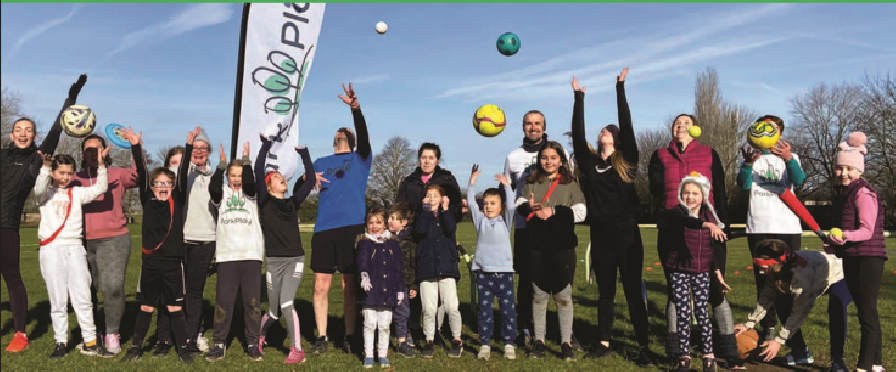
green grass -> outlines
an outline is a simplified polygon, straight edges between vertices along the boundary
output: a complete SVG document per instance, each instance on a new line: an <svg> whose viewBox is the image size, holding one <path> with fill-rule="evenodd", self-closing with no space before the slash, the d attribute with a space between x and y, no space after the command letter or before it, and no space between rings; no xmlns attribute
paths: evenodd
<svg viewBox="0 0 896 372"><path fill-rule="evenodd" d="M499 344L494 343L492 358L488 363L474 359L479 339L474 337L475 325L471 316L470 281L466 268L462 266L463 277L458 286L458 294L464 319L464 335L467 352L459 359L448 358L445 349L437 349L435 359L406 359L390 350L392 367L402 370L570 370L613 371L639 369L636 365L626 360L635 351L634 332L628 321L628 311L620 285L617 290L616 315L612 343L620 355L596 360L584 360L580 352L578 362L568 364L559 359L558 333L555 307L550 304L548 316L548 344L551 351L544 360L530 360L524 357L524 351L518 349L518 360L504 360ZM23 228L21 232L22 240L21 263L23 276L29 296L28 332L32 343L26 352L14 354L6 353L5 348L12 338L12 319L6 287L2 287L2 314L0 318L3 349L0 353L3 370L113 369L158 370L185 369L172 353L167 358L155 359L146 354L143 360L134 364L122 365L117 360L86 357L74 351L59 361L48 361L54 345L46 288L40 272L35 228ZM189 369L290 369L283 365L287 345L285 325L271 329L264 362L252 362L244 354L242 310L238 299L227 356L224 360L213 364L199 358ZM647 284L650 322L651 351L663 356L665 287L661 268L653 266L657 259L655 246L656 230L643 229L646 255L644 277ZM755 292L752 275L748 269L750 260L745 238L739 238L729 243L728 282L733 289L729 296L736 322L743 322L755 303ZM596 286L585 283L585 266L581 259L577 268L574 292L575 310L574 334L584 343L591 339L597 316L597 295ZM884 334L884 366L896 367L896 356L886 351L896 344L896 316L888 311L896 306L896 264L888 260L881 286L879 305ZM826 368L829 362L829 337L827 327L827 299L821 299L803 326L804 335L816 359L815 368ZM123 345L129 345L138 306L134 296L140 265L139 236L134 236L127 285L127 309L121 326ZM308 269L295 302L300 315L304 347L309 348L315 335L312 301L313 274ZM345 354L331 345L330 352L324 355L309 355L306 363L291 369L360 369L362 364L358 357ZM342 294L335 284L330 296L329 315L330 339L341 340L344 330L342 318ZM859 328L855 306L850 305L850 332L846 348L847 361L852 367L856 363L859 346ZM204 314L207 324L211 325L216 276L212 276L206 285ZM475 247L475 234L470 224L462 224L458 230L459 242L468 247ZM80 333L74 313L69 312L70 346L80 342ZM588 227L577 227L580 241L579 258L583 259L589 240ZM155 342L155 320L143 348ZM804 238L804 244L818 250L817 239ZM311 233L302 233L303 244L309 251ZM896 250L896 238L887 240L889 250ZM771 369L766 365L751 365L750 369ZM263 310L267 310L266 296L262 290ZM140 232L139 225L131 225L131 232Z"/></svg>

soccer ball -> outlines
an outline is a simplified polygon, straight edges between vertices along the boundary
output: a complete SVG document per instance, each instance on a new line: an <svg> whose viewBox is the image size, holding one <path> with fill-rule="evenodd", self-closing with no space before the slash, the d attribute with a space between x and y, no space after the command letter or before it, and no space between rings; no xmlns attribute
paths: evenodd
<svg viewBox="0 0 896 372"><path fill-rule="evenodd" d="M758 344L759 337L757 331L753 329L748 329L736 337L737 345L740 359L746 361L756 357L761 350Z"/></svg>
<svg viewBox="0 0 896 372"><path fill-rule="evenodd" d="M479 134L485 137L494 137L498 135L504 130L506 122L505 115L502 109L493 104L487 104L478 108L473 115L473 127Z"/></svg>
<svg viewBox="0 0 896 372"><path fill-rule="evenodd" d="M513 55L517 53L521 47L521 43L519 37L512 33L508 32L503 34L497 39L496 46L498 51L503 55L508 57Z"/></svg>
<svg viewBox="0 0 896 372"><path fill-rule="evenodd" d="M82 138L92 133L96 126L96 117L92 110L88 107L83 105L72 105L63 112L61 119L61 125L66 134L74 138Z"/></svg>
<svg viewBox="0 0 896 372"><path fill-rule="evenodd" d="M754 148L760 150L768 150L775 146L781 136L780 130L774 122L770 121L758 121L750 126L747 136L747 142Z"/></svg>
<svg viewBox="0 0 896 372"><path fill-rule="evenodd" d="M388 29L388 27L386 23L382 21L381 21L376 24L376 30L378 34L382 35L386 33Z"/></svg>

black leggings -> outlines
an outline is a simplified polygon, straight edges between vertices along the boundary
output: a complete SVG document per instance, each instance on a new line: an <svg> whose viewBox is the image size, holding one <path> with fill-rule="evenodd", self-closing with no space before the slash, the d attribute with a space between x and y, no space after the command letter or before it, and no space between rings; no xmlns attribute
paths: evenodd
<svg viewBox="0 0 896 372"><path fill-rule="evenodd" d="M10 301L10 307L13 314L14 331L24 333L26 324L26 318L28 306L27 292L22 279L20 269L20 238L18 229L2 228L0 231L0 245L0 273L6 282Z"/></svg>
<svg viewBox="0 0 896 372"><path fill-rule="evenodd" d="M599 293L598 312L598 327L600 341L609 341L614 323L614 301L616 293L617 269L621 279L637 341L642 348L648 346L648 320L646 306L641 291L644 251L639 228L634 218L618 222L591 224L591 263L596 276Z"/></svg>
<svg viewBox="0 0 896 372"><path fill-rule="evenodd" d="M848 288L857 308L861 332L861 343L857 367L870 371L874 365L882 365L882 332L877 307L877 303L885 259L884 257L855 256L843 258L844 277Z"/></svg>

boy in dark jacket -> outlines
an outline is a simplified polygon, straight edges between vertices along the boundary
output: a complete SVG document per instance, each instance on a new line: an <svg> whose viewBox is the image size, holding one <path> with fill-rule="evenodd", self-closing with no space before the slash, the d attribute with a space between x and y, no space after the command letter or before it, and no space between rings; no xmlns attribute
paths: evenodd
<svg viewBox="0 0 896 372"><path fill-rule="evenodd" d="M418 287L416 280L416 252L417 244L414 243L410 225L413 223L414 213L407 203L400 202L393 205L390 210L388 220L388 228L393 236L399 240L403 255L405 279L405 283L407 290L405 297L408 301L403 301L399 306L395 308L394 317L395 332L399 342L398 351L406 357L415 357L416 353L407 339L411 337L410 329L419 330L421 306L413 306L411 300L417 297ZM419 305L419 301L413 302Z"/></svg>
<svg viewBox="0 0 896 372"><path fill-rule="evenodd" d="M449 317L449 324L454 338L449 356L456 358L461 356L463 345L461 339L461 317L458 307L456 283L460 278L456 238L456 219L449 206L449 199L444 189L436 184L426 188L426 196L423 201L423 209L414 227L415 233L422 239L416 249L417 266L416 271L416 279L419 284L423 313L424 333L426 337L426 343L423 349L423 356L430 359L434 353L435 320L439 298L443 302Z"/></svg>
<svg viewBox="0 0 896 372"><path fill-rule="evenodd" d="M142 228L142 259L140 287L142 291L142 299L141 310L138 314L131 348L121 360L122 362L137 361L142 357L142 343L147 333L155 307L160 305L166 306L169 313L171 327L178 347L178 355L181 361L188 364L192 362L192 358L186 348L187 344L186 321L182 311L184 296L184 275L182 262L184 255L183 230L183 209L186 199L187 190L186 174L189 167L179 167L177 176L166 168L157 168L147 176L146 165L142 148L142 134L136 134L128 128L123 133L130 143L137 172L137 179L144 216ZM192 155L193 143L200 131L198 127L188 135L184 158L188 158Z"/></svg>

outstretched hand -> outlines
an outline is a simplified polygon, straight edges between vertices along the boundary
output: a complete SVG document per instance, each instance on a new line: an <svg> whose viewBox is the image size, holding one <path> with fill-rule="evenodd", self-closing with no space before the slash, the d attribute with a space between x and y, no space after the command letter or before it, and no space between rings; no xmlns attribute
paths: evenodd
<svg viewBox="0 0 896 372"><path fill-rule="evenodd" d="M759 356L765 356L764 361L768 362L777 356L779 350L781 345L775 340L770 340L762 344L761 347L764 347L765 349Z"/></svg>
<svg viewBox="0 0 896 372"><path fill-rule="evenodd" d="M227 159L226 154L224 149L223 144L219 144L220 162L223 163L227 163Z"/></svg>
<svg viewBox="0 0 896 372"><path fill-rule="evenodd" d="M249 142L245 142L243 146L243 156L249 156L250 147L250 143Z"/></svg>
<svg viewBox="0 0 896 372"><path fill-rule="evenodd" d="M53 158L53 154L44 154L39 150L38 149L38 153L41 157L43 163L43 167L52 167Z"/></svg>
<svg viewBox="0 0 896 372"><path fill-rule="evenodd" d="M121 135L132 145L142 144L142 132L136 133L133 129L129 127L130 128L121 128L120 131Z"/></svg>
<svg viewBox="0 0 896 372"><path fill-rule="evenodd" d="M193 131L188 134L187 140L187 144L191 145L195 142L194 141L198 136L201 132L201 129L198 125Z"/></svg>
<svg viewBox="0 0 896 372"><path fill-rule="evenodd" d="M344 103L348 105L353 109L358 109L360 106L357 100L357 97L355 92L353 89L352 83L349 83L349 86L347 88L343 82L343 87L345 96L341 95L337 95Z"/></svg>
<svg viewBox="0 0 896 372"><path fill-rule="evenodd" d="M77 81L71 85L68 96L69 100L75 100L79 94L81 90L86 83L87 79L87 74L83 74L79 76Z"/></svg>
<svg viewBox="0 0 896 372"><path fill-rule="evenodd" d="M792 159L792 151L791 153L792 146L788 143L783 141L779 141L776 146L770 149L770 152L782 158L783 160L788 161Z"/></svg>
<svg viewBox="0 0 896 372"><path fill-rule="evenodd" d="M101 167L105 166L104 161L108 156L109 153L111 149L111 146L107 146L101 150L97 152L98 160L98 166Z"/></svg>
<svg viewBox="0 0 896 372"><path fill-rule="evenodd" d="M627 67L623 69L617 77L617 81L620 82L624 82L629 70L629 68Z"/></svg>
<svg viewBox="0 0 896 372"><path fill-rule="evenodd" d="M504 186L506 187L510 186L510 182L507 179L503 174L496 174L495 177L496 180Z"/></svg>
<svg viewBox="0 0 896 372"><path fill-rule="evenodd" d="M581 89L580 89L577 78L574 76L573 75L571 85L575 92L582 92L584 93L586 89L586 87L582 86Z"/></svg>
<svg viewBox="0 0 896 372"><path fill-rule="evenodd" d="M762 153L755 151L751 147L747 146L742 148L741 151L745 164L752 166L760 157Z"/></svg>
<svg viewBox="0 0 896 372"><path fill-rule="evenodd" d="M482 171L477 169L471 173L471 175L469 183L471 184L475 184L478 178Z"/></svg>

